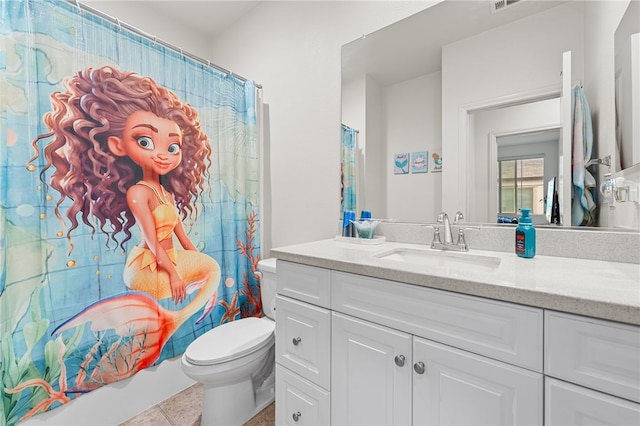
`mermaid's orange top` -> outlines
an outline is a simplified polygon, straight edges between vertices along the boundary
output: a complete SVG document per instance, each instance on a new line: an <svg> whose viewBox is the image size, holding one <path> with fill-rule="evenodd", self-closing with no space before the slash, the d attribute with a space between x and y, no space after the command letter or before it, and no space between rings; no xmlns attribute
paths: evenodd
<svg viewBox="0 0 640 426"><path fill-rule="evenodd" d="M179 216L176 207L168 200L168 196L163 190L164 200L155 188L143 181L136 183L146 186L152 190L156 196L160 204L154 208L151 214L154 221L157 238L159 242L163 241L172 237L176 225L179 219ZM141 247L136 247L137 254L133 252L127 263L128 266L132 264L134 260L142 256L140 268L148 266L154 271L157 269L156 259L152 251ZM165 250L174 264L176 264L175 248Z"/></svg>

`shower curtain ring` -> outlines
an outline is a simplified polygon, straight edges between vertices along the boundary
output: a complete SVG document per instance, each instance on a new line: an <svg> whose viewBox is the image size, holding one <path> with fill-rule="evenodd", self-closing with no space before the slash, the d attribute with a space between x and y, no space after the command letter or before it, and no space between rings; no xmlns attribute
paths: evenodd
<svg viewBox="0 0 640 426"><path fill-rule="evenodd" d="M153 45L155 48L157 41L157 36L154 35L153 38Z"/></svg>
<svg viewBox="0 0 640 426"><path fill-rule="evenodd" d="M81 16L82 14L82 9L80 5L79 0L75 0L76 6L78 10L78 12Z"/></svg>
<svg viewBox="0 0 640 426"><path fill-rule="evenodd" d="M117 17L116 19L116 23L118 27L118 31L121 32L122 30L122 28L120 20Z"/></svg>

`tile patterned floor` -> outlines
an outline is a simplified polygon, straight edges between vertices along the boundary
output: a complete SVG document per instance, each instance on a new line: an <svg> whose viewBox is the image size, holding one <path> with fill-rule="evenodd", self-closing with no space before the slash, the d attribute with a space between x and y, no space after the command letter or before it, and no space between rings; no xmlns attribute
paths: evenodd
<svg viewBox="0 0 640 426"><path fill-rule="evenodd" d="M203 386L198 383L141 413L119 425L120 426L201 426L200 415L202 407L202 398ZM275 422L275 405L272 403L254 417L247 422L244 426L274 426Z"/></svg>

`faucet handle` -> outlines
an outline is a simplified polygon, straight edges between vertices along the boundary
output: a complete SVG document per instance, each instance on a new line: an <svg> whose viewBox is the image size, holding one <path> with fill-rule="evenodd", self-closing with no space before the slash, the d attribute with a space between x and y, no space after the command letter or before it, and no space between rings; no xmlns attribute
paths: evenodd
<svg viewBox="0 0 640 426"><path fill-rule="evenodd" d="M461 211L457 211L454 217L454 224L459 224L459 222L463 219L464 219L463 213Z"/></svg>
<svg viewBox="0 0 640 426"><path fill-rule="evenodd" d="M456 244L457 245L464 249L465 251L468 250L468 247L466 243L464 232L464 230L465 228L460 227L458 231L458 236Z"/></svg>
<svg viewBox="0 0 640 426"><path fill-rule="evenodd" d="M437 245L442 244L440 236L439 228L438 227L434 227L434 234L433 239L431 244L431 248L435 248L436 246Z"/></svg>
<svg viewBox="0 0 640 426"><path fill-rule="evenodd" d="M462 227L462 226L458 228L458 234L457 241L456 245L460 246L462 248L466 251L468 250L468 246L466 242L464 231L469 230L478 230L481 228L477 227Z"/></svg>

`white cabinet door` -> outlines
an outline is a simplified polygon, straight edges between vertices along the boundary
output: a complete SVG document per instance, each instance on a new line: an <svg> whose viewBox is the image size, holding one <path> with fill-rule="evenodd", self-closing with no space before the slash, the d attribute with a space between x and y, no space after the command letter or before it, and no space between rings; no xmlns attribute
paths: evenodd
<svg viewBox="0 0 640 426"><path fill-rule="evenodd" d="M332 320L332 372L331 419L333 425L407 425L411 423L411 335L333 312Z"/></svg>
<svg viewBox="0 0 640 426"><path fill-rule="evenodd" d="M558 426L573 425L577 426L596 425L606 425L635 426L640 425L640 405L626 400L551 378L545 378L545 425L550 426Z"/></svg>
<svg viewBox="0 0 640 426"><path fill-rule="evenodd" d="M415 337L413 349L413 425L485 425L489 426L502 425L542 425L543 413L543 376L537 373L430 341Z"/></svg>
<svg viewBox="0 0 640 426"><path fill-rule="evenodd" d="M280 365L276 365L276 405L275 409L276 413L275 425L328 425L330 418L330 397L328 392L320 387L310 382L299 377Z"/></svg>

